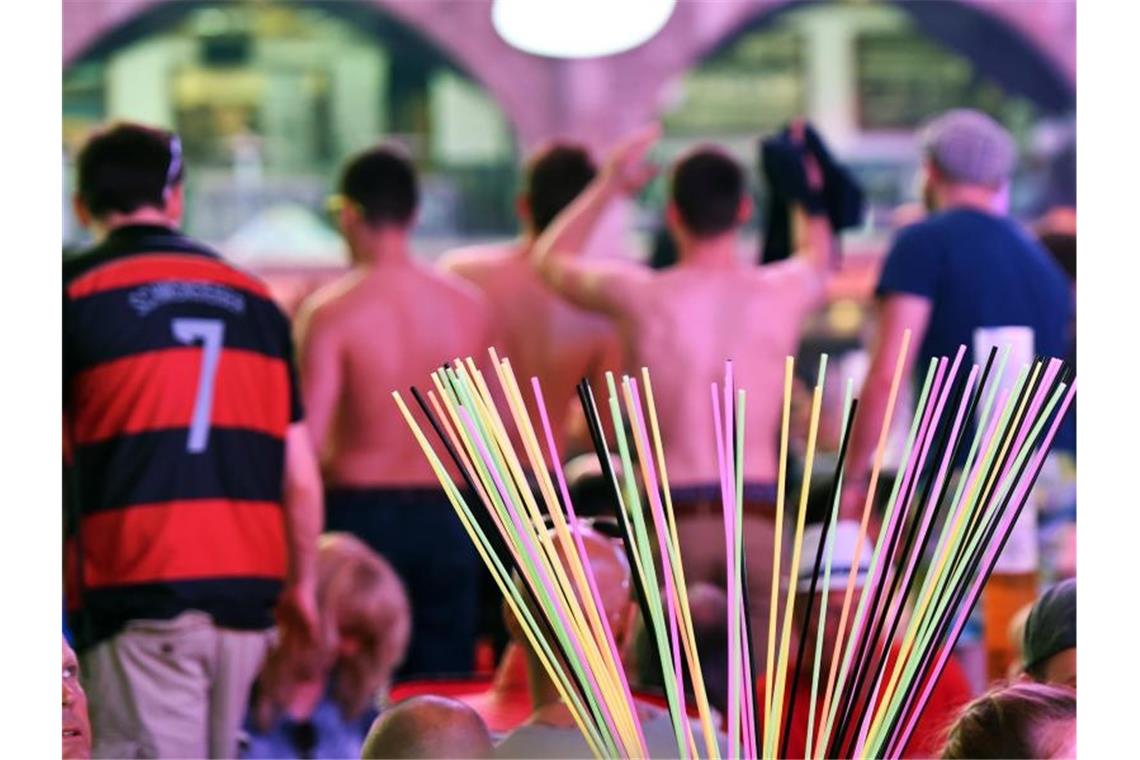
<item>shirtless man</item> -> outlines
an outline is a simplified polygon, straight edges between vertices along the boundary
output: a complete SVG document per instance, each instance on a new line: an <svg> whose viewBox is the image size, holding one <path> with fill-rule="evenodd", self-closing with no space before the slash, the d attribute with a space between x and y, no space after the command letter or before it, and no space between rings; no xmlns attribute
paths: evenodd
<svg viewBox="0 0 1140 760"><path fill-rule="evenodd" d="M418 201L417 179L411 162L393 147L376 147L357 155L345 168L339 185L339 226L351 253L352 271L305 301L298 319L301 373L311 434L321 456L327 492L326 530L353 532L390 561L407 587L413 611L413 632L402 674L462 673L472 669L477 602L478 560L468 539L391 398L390 391L428 384L430 373L455 357L482 356L490 343L490 319L483 298L467 284L418 264L409 253L409 239Z"/></svg>
<svg viewBox="0 0 1140 760"><path fill-rule="evenodd" d="M494 311L497 334L519 380L533 422L538 420L529 381L532 376L538 376L560 456L568 457L567 440L570 432L585 433L575 387L580 379L587 376L596 384L602 382L604 371L620 369L620 347L612 324L605 318L570 305L546 288L529 261L535 240L596 175L596 168L584 147L555 142L532 156L525 170L524 188L515 205L524 231L520 238L509 243L463 248L448 254L440 266L475 284L486 295Z"/></svg>
<svg viewBox="0 0 1140 760"><path fill-rule="evenodd" d="M637 189L649 177L643 159L660 132L654 126L633 135L615 148L596 179L559 217L535 244L534 262L545 281L574 304L611 316L619 327L630 368L649 367L659 414L685 569L691 584L702 580L725 583L724 545L717 457L709 388L713 381L723 382L725 359L733 359L736 384L747 391L745 450L745 531L747 566L753 600L766 599L772 580L773 515L785 357L796 352L804 317L823 300L830 236L826 219L797 216L796 230L813 241L786 261L758 268L745 262L738 249L738 231L752 212L744 175L738 163L714 147L701 147L680 158L672 168L666 221L679 249L679 264L662 272L627 264L602 266L575 258L599 217L614 198ZM767 603L752 603L754 645L763 648L767 635Z"/></svg>

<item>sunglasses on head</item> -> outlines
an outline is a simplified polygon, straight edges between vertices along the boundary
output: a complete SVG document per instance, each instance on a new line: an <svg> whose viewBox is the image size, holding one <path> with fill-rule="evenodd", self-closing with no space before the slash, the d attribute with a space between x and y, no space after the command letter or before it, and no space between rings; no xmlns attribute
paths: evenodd
<svg viewBox="0 0 1140 760"><path fill-rule="evenodd" d="M591 529L597 533L611 539L620 539L623 535L622 528L616 519L611 517L587 517L578 519L574 522L569 523L571 527L579 526ZM544 525L549 530L553 530L555 526L552 517L544 514Z"/></svg>
<svg viewBox="0 0 1140 760"><path fill-rule="evenodd" d="M164 195L172 190L178 182L182 167L182 145L180 139L176 133L171 133L169 143L170 161L163 190Z"/></svg>

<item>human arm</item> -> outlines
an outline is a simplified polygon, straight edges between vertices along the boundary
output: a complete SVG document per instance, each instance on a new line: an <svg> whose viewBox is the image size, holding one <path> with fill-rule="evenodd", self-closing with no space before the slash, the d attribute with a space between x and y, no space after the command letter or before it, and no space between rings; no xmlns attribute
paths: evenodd
<svg viewBox="0 0 1140 760"><path fill-rule="evenodd" d="M884 297L878 308L878 328L870 366L859 396L859 407L852 427L846 463L847 467L841 518L856 519L861 517L874 456L881 436L887 433L882 428L892 381L902 347L904 334L909 329L911 333L907 353L902 366L900 385L911 379L921 344L929 322L932 304L928 298L911 294L900 293ZM896 419L901 410L896 406L891 418Z"/></svg>
<svg viewBox="0 0 1140 760"><path fill-rule="evenodd" d="M286 539L289 561L285 589L279 602L278 613L282 626L294 633L300 633L303 640L314 641L317 634L316 578L317 574L317 541L323 526L323 497L319 471L309 431L302 421L291 423L286 433L285 444L285 476L283 504Z"/></svg>
<svg viewBox="0 0 1140 760"><path fill-rule="evenodd" d="M548 286L572 303L583 308L616 316L620 308L620 282L631 274L628 267L617 268L596 262L582 262L579 258L601 217L615 199L635 191L645 183L653 173L644 162L645 155L660 133L659 126L653 125L630 136L613 150L597 176L568 207L564 209L537 240L532 251L532 262L541 277Z"/></svg>
<svg viewBox="0 0 1140 760"><path fill-rule="evenodd" d="M300 383L303 392L307 426L317 461L327 458L332 445L330 435L341 390L342 372L339 337L336 331L330 328L327 312L310 300L303 303L296 322Z"/></svg>

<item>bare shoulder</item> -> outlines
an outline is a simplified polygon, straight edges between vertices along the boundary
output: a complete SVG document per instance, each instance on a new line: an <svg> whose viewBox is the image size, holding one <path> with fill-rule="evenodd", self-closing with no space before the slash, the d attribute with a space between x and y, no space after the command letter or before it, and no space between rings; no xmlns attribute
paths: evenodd
<svg viewBox="0 0 1140 760"><path fill-rule="evenodd" d="M442 272L452 273L465 278L473 278L491 271L500 266L513 253L513 244L507 242L499 243L468 246L454 249L445 253L437 262L437 269Z"/></svg>
<svg viewBox="0 0 1140 760"><path fill-rule="evenodd" d="M481 309L485 306L485 299L478 287L466 277L459 274L453 270L417 263L416 268L420 283L425 292L434 291L435 296L445 298L455 303Z"/></svg>
<svg viewBox="0 0 1140 760"><path fill-rule="evenodd" d="M299 327L306 327L318 323L326 323L335 319L361 282L362 276L358 271L349 271L331 282L319 288L303 300L298 309L296 320Z"/></svg>
<svg viewBox="0 0 1140 760"><path fill-rule="evenodd" d="M754 281L762 285L775 285L781 287L789 287L800 286L805 288L814 289L820 286L825 280L825 274L802 257L794 256L784 260L751 268Z"/></svg>

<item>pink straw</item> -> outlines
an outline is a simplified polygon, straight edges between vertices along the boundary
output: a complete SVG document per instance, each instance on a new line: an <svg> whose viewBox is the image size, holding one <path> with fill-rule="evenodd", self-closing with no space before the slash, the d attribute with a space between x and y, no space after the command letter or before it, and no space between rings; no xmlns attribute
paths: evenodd
<svg viewBox="0 0 1140 760"><path fill-rule="evenodd" d="M571 534L575 542L579 556L583 559L582 564L594 605L600 612L600 618L606 641L618 673L623 693L633 713L633 723L643 750L647 747L640 720L637 716L632 694L601 598L592 567L588 560L585 547L579 532L572 529ZM545 436L551 462L571 525L577 525L578 521L569 493L538 378L531 377L532 387Z"/></svg>
<svg viewBox="0 0 1140 760"><path fill-rule="evenodd" d="M634 407L631 422L636 420L633 431L643 443L644 461L650 480L646 485L657 535L666 595L668 602L668 617L680 716L688 741L693 742L692 727L687 719L686 703L683 685L679 634L676 607L679 599L674 587L671 559L669 554L666 530L667 525L658 487L659 483L656 472L653 457L647 454L651 451L636 378L627 378Z"/></svg>
<svg viewBox="0 0 1140 760"><path fill-rule="evenodd" d="M726 577L727 595L729 601L727 613L727 628L729 636L729 661L728 665L729 713L726 717L730 754L740 738L739 709L734 717L732 707L740 704L740 665L737 641L739 634L738 616L735 612L738 597L734 573L729 572ZM731 562L731 558L734 554L732 543L732 532L728 516L728 505L731 499L731 478L726 465L726 455L724 443L722 418L717 383L711 384L711 392L718 461L720 471L722 502L725 508L725 533L726 561Z"/></svg>
<svg viewBox="0 0 1140 760"><path fill-rule="evenodd" d="M927 503L917 535L925 537L937 508L937 500L954 452L953 442L956 440L963 421L966 409L969 405L969 397L978 376L979 369L977 365L973 365L949 436L948 443ZM907 566L901 581L900 589L907 589L918 563L921 546L916 546L907 560ZM875 709L868 709L865 714L856 748L855 755L860 757ZM940 398L940 407L937 414L941 417L942 410L941 406L946 400L964 350L963 346L959 351L946 386L947 394ZM875 684L867 705L875 705L888 668L882 668L875 680ZM888 612L889 618L896 618L905 600L901 594L894 599Z"/></svg>
<svg viewBox="0 0 1140 760"><path fill-rule="evenodd" d="M580 662L588 662L576 636L572 635L572 628L562 604L559 603L557 590L549 576L534 544L521 521L495 464L467 409L460 405L458 410L480 455L488 469L508 511L510 517L540 575L540 579L558 618ZM619 736L605 700L599 698L598 703L609 727L612 736ZM594 693L600 695L601 691L592 670L586 666L584 670Z"/></svg>
<svg viewBox="0 0 1140 760"><path fill-rule="evenodd" d="M905 747L910 738L948 659L952 653L952 646L943 646L935 667L930 673L920 697L915 703L904 732L896 735L896 739L886 756L895 756L897 747ZM1043 459L1047 454L1075 394L1076 384L1075 379L1066 394L1042 444L1032 457L1029 467L1030 478L1022 478L1014 494L1024 494L1030 486L1030 481L1035 480ZM962 608L947 643L956 642L982 592L986 579L983 573L978 572L967 597L968 601ZM988 546L983 561L983 566L987 568L992 564L1001 542L999 541ZM1012 522L1012 518L1017 509L1008 509L1007 514L1003 516L996 535L1001 533Z"/></svg>

